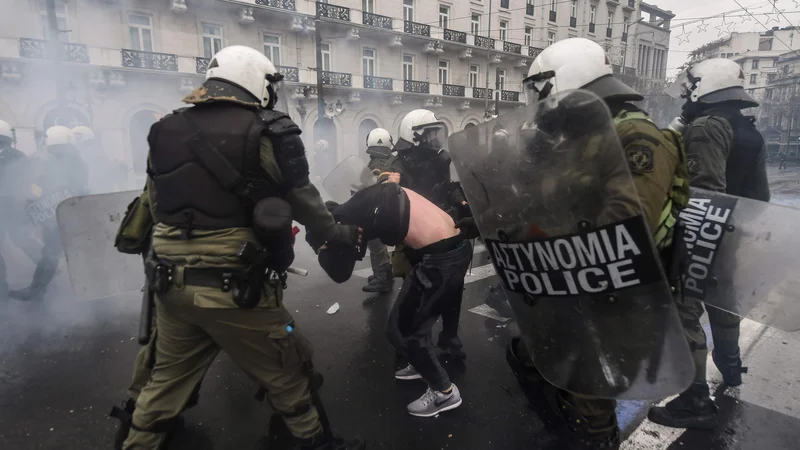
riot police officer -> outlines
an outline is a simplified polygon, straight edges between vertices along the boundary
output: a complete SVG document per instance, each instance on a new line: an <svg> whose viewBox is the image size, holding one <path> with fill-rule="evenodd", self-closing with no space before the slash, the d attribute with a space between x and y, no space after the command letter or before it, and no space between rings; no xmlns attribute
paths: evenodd
<svg viewBox="0 0 800 450"><path fill-rule="evenodd" d="M56 209L59 203L67 198L88 194L88 168L78 150L74 133L67 127L57 125L47 129L45 134L46 160L41 162L41 168L32 187L33 198L28 202L27 213L34 225L41 230L43 243L42 255L36 266L30 286L22 290L11 292L11 296L24 300L42 300L49 284L55 276L62 251L56 218Z"/></svg>
<svg viewBox="0 0 800 450"><path fill-rule="evenodd" d="M459 183L451 181L451 158L445 147L447 143L446 125L432 112L423 108L409 112L402 120L399 127L398 140L394 147L397 153L388 163L388 171L399 174L399 184L415 191L451 215L454 219L458 228L468 228L464 221L472 216ZM453 302L442 315L443 328L438 337L437 346L443 357L457 360L466 358L458 334L461 302ZM392 268L395 276L404 277L412 269L401 246L396 247L392 257Z"/></svg>
<svg viewBox="0 0 800 450"><path fill-rule="evenodd" d="M685 101L682 113L670 126L683 133L688 169L692 186L704 189L767 202L770 198L766 169L766 154L765 141L755 126L753 117L743 115L740 110L760 105L744 89L744 74L738 63L722 58L714 58L702 62L689 69L672 87L672 95L679 94ZM679 309L690 340L697 371L695 383L685 392L665 406L651 409L649 419L663 425L684 428L713 428L716 424L716 407L710 396L706 376L707 349L705 332L699 320L703 313L703 307L698 300L686 299ZM740 386L746 369L742 364L739 347L740 317L706 304L714 344L713 359L727 386Z"/></svg>
<svg viewBox="0 0 800 450"><path fill-rule="evenodd" d="M379 239L369 240L368 247L370 254L370 259L373 275L368 278L368 284L361 289L366 292L376 292L383 293L390 292L394 282L390 256L387 248ZM369 159L368 168L372 171L384 172L392 156L394 142L390 133L382 128L376 128L368 133L366 138L367 152Z"/></svg>
<svg viewBox="0 0 800 450"><path fill-rule="evenodd" d="M155 124L150 130L147 186L155 227L146 272L155 293L158 341L151 378L138 397L125 449L157 449L166 441L175 421L220 350L227 352L239 366L268 391L268 399L302 449L344 450L365 447L362 442L348 442L332 437L316 390L320 378L311 365L311 347L283 305L282 273L286 265L283 246L272 246L273 238L283 243L291 238L291 219L296 220L323 236L324 241L358 245L361 235L357 227L337 225L311 182L300 130L285 113L273 110L282 77L268 58L253 48L232 45L216 53L209 64L205 83L183 100L193 106L176 111ZM288 229L272 227L274 223L289 224ZM266 268L278 277L265 277Z"/></svg>
<svg viewBox="0 0 800 450"><path fill-rule="evenodd" d="M678 209L688 203L688 183L677 181L681 168L685 169L674 136L662 132L634 102L643 100L643 96L616 78L603 48L595 42L582 38L569 38L549 46L534 60L524 81L528 102L533 103L572 89L582 89L590 91L605 101L614 119L616 130L624 150L646 221L659 249L665 254L670 249ZM570 448L612 449L620 446L619 429L615 412L616 400L584 396L556 388L545 381L539 373L523 341L515 337L507 349L507 359L531 402L539 402L542 391L549 400L547 405L539 405L554 413L577 433L568 436L573 441ZM569 124L579 131L581 124Z"/></svg>
<svg viewBox="0 0 800 450"><path fill-rule="evenodd" d="M84 159L90 163L89 180L89 189L92 194L105 193L115 191L117 186L122 188L127 177L128 168L122 162L113 160L102 150L100 143L92 129L86 126L76 126L72 130L76 138L76 145L80 150Z"/></svg>

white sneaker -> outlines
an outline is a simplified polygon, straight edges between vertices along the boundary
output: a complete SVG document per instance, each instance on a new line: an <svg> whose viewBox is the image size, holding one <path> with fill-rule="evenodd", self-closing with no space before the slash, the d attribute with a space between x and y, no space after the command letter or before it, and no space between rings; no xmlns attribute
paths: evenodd
<svg viewBox="0 0 800 450"><path fill-rule="evenodd" d="M421 376L410 363L408 366L402 369L398 370L395 374L395 378L399 380L413 380L422 379Z"/></svg>
<svg viewBox="0 0 800 450"><path fill-rule="evenodd" d="M406 408L411 415L419 417L432 417L442 412L451 410L457 408L462 404L462 400L459 389L453 383L451 392L447 393L440 392L429 388L419 399L411 403Z"/></svg>

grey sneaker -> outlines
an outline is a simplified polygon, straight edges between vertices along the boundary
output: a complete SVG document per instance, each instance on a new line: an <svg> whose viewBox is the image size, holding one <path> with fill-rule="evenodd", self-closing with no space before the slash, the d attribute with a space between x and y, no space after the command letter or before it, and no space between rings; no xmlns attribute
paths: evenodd
<svg viewBox="0 0 800 450"><path fill-rule="evenodd" d="M407 410L411 415L419 417L432 417L442 412L454 409L458 407L463 403L458 388L453 384L453 390L449 393L444 393L439 391L433 390L429 388L419 399L411 403L407 406Z"/></svg>
<svg viewBox="0 0 800 450"><path fill-rule="evenodd" d="M408 365L408 366L395 372L395 378L399 380L412 380L421 379L421 376L411 364Z"/></svg>

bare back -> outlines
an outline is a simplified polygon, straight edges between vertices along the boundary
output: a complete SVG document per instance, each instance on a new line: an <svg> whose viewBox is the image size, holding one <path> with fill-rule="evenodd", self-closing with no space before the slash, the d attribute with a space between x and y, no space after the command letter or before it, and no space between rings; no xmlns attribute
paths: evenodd
<svg viewBox="0 0 800 450"><path fill-rule="evenodd" d="M403 188L409 200L410 214L408 232L405 239L405 244L414 249L419 249L457 235L461 232L455 228L455 224L453 220L448 214L431 202L419 194L409 189Z"/></svg>

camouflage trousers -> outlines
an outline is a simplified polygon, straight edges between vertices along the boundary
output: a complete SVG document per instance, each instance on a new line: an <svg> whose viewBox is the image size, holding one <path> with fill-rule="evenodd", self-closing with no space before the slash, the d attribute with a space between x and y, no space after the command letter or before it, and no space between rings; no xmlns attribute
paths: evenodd
<svg viewBox="0 0 800 450"><path fill-rule="evenodd" d="M131 431L123 446L125 450L155 450L167 440L170 426L187 405L211 365L221 350L225 351L238 366L267 390L269 402L276 411L282 415L289 430L296 438L307 439L318 435L322 431L318 413L312 403L307 368L312 354L310 343L297 330L286 327L293 322L290 314L281 306L274 305L250 310L226 308L206 308L193 305L195 296L208 288L188 286L181 290L172 290L156 296L156 333L151 340L151 346L144 346L138 356L133 382L128 394L137 399ZM147 370L153 360L152 370Z"/></svg>

